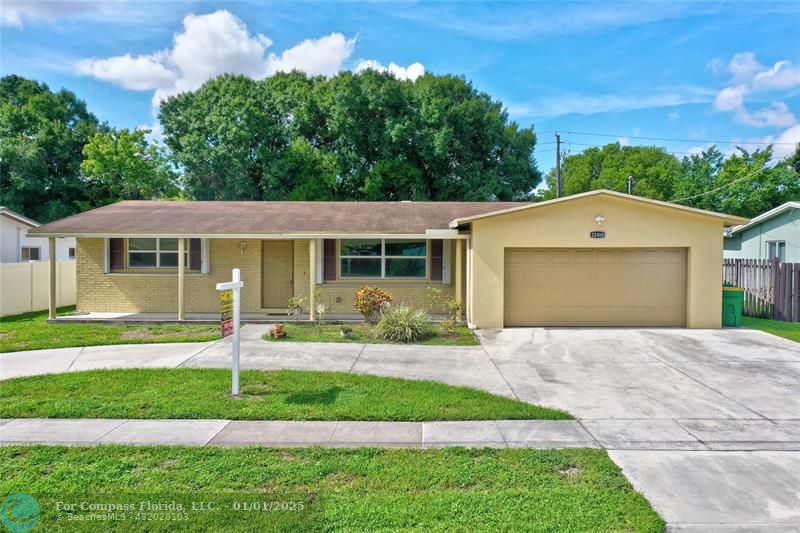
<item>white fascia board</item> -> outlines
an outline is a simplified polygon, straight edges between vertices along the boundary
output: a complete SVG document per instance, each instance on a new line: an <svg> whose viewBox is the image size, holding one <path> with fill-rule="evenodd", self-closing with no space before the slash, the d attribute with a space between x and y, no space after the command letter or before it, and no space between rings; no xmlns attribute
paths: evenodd
<svg viewBox="0 0 800 533"><path fill-rule="evenodd" d="M784 212L793 209L800 209L800 202L790 201L783 204L761 214L751 219L748 223L736 226L730 229L730 235L733 235L746 229L757 225L783 213Z"/></svg>
<svg viewBox="0 0 800 533"><path fill-rule="evenodd" d="M460 236L458 230L454 229L426 229L426 237L433 239L444 239L465 238Z"/></svg>
<svg viewBox="0 0 800 533"><path fill-rule="evenodd" d="M189 238L222 239L285 239L289 240L306 239L333 239L352 238L375 239L379 238L392 239L427 239L431 238L466 239L468 235L461 235L457 234L450 234L446 237L432 237L427 233L287 233L237 234L201 234L179 233L36 233L29 236L34 237L47 237L64 238L68 237L81 238Z"/></svg>

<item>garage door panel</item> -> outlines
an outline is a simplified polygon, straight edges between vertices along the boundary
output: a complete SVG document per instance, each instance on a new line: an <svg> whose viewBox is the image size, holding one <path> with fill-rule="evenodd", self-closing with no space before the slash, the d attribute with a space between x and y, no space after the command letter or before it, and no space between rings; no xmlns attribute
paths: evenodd
<svg viewBox="0 0 800 533"><path fill-rule="evenodd" d="M506 251L505 276L505 326L684 326L686 321L686 253L683 249L510 249Z"/></svg>

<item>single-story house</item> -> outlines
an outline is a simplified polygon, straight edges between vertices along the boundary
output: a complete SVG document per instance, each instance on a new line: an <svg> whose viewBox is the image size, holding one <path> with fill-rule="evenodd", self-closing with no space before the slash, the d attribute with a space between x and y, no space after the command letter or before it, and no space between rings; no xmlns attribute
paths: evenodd
<svg viewBox="0 0 800 533"><path fill-rule="evenodd" d="M215 313L219 305L215 284L230 279L232 268L240 268L245 286L242 293L242 313L283 313L290 295L312 299L315 286L329 313L352 313L353 294L364 284L383 287L399 301L425 307L427 287L437 287L463 304L467 323L480 328L511 326L683 326L697 328L720 328L723 227L747 223L746 219L603 190L542 202L341 202L125 201L56 221L30 232L52 238L77 237L78 311L90 312L176 313L181 320L189 313Z"/></svg>
<svg viewBox="0 0 800 533"><path fill-rule="evenodd" d="M757 216L745 224L733 227L726 233L724 243L724 257L732 259L751 259L768 260L776 258L783 262L795 263L800 262L800 201L790 201Z"/></svg>
<svg viewBox="0 0 800 533"><path fill-rule="evenodd" d="M47 238L27 236L28 230L39 227L39 223L11 210L6 207L0 206L0 263L14 263L32 261L47 261L50 257ZM67 260L75 258L75 238L67 238L57 240L56 260Z"/></svg>

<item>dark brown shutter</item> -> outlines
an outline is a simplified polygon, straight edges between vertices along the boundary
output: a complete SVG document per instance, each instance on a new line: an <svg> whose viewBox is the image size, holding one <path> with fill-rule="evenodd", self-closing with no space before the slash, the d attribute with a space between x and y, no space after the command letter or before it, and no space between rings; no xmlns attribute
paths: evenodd
<svg viewBox="0 0 800 533"><path fill-rule="evenodd" d="M195 239L189 239L189 269L198 271L201 270L201 239Z"/></svg>
<svg viewBox="0 0 800 533"><path fill-rule="evenodd" d="M124 239L120 238L111 238L109 244L110 262L109 262L111 270L122 270L125 268L124 253Z"/></svg>
<svg viewBox="0 0 800 533"><path fill-rule="evenodd" d="M336 264L336 239L324 239L324 264L323 262L324 270L324 281L332 281L336 280L337 265Z"/></svg>
<svg viewBox="0 0 800 533"><path fill-rule="evenodd" d="M443 278L443 240L430 240L431 250L430 279L433 281L441 281Z"/></svg>

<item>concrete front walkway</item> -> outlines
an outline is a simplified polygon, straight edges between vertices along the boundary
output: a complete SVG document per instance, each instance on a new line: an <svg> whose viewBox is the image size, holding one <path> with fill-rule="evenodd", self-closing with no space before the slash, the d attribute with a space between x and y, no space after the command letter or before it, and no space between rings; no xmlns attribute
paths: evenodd
<svg viewBox="0 0 800 533"><path fill-rule="evenodd" d="M111 444L144 445L237 446L302 447L308 446L433 448L450 446L512 448L552 448L599 447L593 438L575 421L553 421L539 420L415 422L327 421L240 421L218 420L129 420L107 419L0 419L0 445L24 445L43 444L88 445Z"/></svg>

